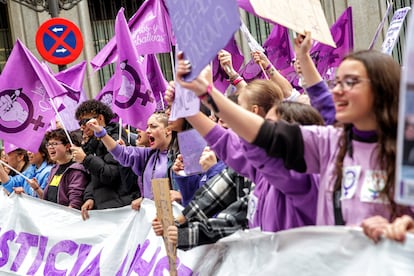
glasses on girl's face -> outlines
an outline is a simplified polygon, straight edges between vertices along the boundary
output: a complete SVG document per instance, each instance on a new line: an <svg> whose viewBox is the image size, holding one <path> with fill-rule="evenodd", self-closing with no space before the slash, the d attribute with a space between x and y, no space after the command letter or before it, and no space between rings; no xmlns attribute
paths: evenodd
<svg viewBox="0 0 414 276"><path fill-rule="evenodd" d="M327 83L328 87L332 90L336 88L339 85L340 90L346 92L352 90L354 86L362 82L366 81L370 81L370 79L361 77L354 75L347 75L349 76L345 76L342 80L337 79L328 81Z"/></svg>
<svg viewBox="0 0 414 276"><path fill-rule="evenodd" d="M50 143L46 143L46 148L52 147L53 148L54 148L59 145L64 144L61 142L52 142Z"/></svg>
<svg viewBox="0 0 414 276"><path fill-rule="evenodd" d="M79 126L84 126L88 121L92 119L96 119L98 117L92 117L90 118L86 118L79 120Z"/></svg>

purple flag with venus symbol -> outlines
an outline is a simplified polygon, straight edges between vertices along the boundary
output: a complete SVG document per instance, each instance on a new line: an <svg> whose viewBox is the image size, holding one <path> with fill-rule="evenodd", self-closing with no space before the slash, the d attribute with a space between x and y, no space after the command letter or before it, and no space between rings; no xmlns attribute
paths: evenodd
<svg viewBox="0 0 414 276"><path fill-rule="evenodd" d="M15 45L0 77L0 136L5 142L12 143L16 146L33 152L37 152L45 133L49 126L51 121L55 117L55 113L50 103L49 93L61 94L65 93L65 89L44 66L42 66L39 62L18 39Z"/></svg>
<svg viewBox="0 0 414 276"><path fill-rule="evenodd" d="M146 64L145 60L141 61L136 49L131 38L131 34L124 16L124 9L121 8L117 16L115 24L116 41L118 45L122 45L122 47L118 47L118 58L114 82L114 92L112 110L122 118L124 122L134 127L141 129L146 129L148 119L156 109L156 102L152 90L146 75Z"/></svg>

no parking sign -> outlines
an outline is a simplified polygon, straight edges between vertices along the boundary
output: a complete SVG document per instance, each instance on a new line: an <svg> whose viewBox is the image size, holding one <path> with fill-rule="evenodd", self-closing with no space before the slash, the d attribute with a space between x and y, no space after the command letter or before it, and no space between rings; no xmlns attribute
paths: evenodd
<svg viewBox="0 0 414 276"><path fill-rule="evenodd" d="M75 60L80 54L83 48L83 42L82 35L79 28L72 22L63 18L52 18L43 23L38 30L36 34L36 46L41 56L46 60L57 65L65 65Z"/></svg>

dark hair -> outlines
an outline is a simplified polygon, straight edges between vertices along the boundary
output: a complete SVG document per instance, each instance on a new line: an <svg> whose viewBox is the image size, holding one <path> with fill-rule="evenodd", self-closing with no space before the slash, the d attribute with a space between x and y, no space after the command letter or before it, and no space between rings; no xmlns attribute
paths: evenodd
<svg viewBox="0 0 414 276"><path fill-rule="evenodd" d="M96 100L92 99L94 100L87 100L80 104L75 113L75 117L78 121L83 116L89 114L99 115L103 115L105 122L105 124L109 124L110 122L115 116L111 109L107 105L100 101Z"/></svg>
<svg viewBox="0 0 414 276"><path fill-rule="evenodd" d="M291 101L283 101L276 105L276 109L275 111L279 118L284 120L290 123L297 123L301 125L324 125L324 121L321 115L316 109L309 105L303 103Z"/></svg>
<svg viewBox="0 0 414 276"><path fill-rule="evenodd" d="M401 69L398 63L391 57L378 51L366 50L362 50L351 54L345 57L343 61L348 60L353 60L361 62L366 70L370 83L371 88L374 95L373 109L377 123L377 127L376 131L378 136L377 148L378 156L371 156L375 162L379 162L380 168L386 172L387 177L385 186L380 195L387 197L390 203L392 217L398 216L403 209L399 209L393 198L394 198L395 167L396 157L396 148L398 109L400 78L400 73ZM351 139L352 135L352 124L344 124L344 131L339 140L339 151L336 162L336 181L334 189L337 190L341 189L343 161L349 147L352 143Z"/></svg>
<svg viewBox="0 0 414 276"><path fill-rule="evenodd" d="M57 129L49 131L45 134L45 138L47 142L50 140L54 139L60 141L65 145L69 144L70 143L68 138L66 135L65 131L62 129Z"/></svg>
<svg viewBox="0 0 414 276"><path fill-rule="evenodd" d="M78 147L82 146L82 131L79 129L72 131L69 134L73 144Z"/></svg>
<svg viewBox="0 0 414 276"><path fill-rule="evenodd" d="M29 158L26 150L21 148L18 148L10 152L14 152L18 155L23 155L23 160L25 164L29 162ZM26 168L26 165L25 166Z"/></svg>
<svg viewBox="0 0 414 276"><path fill-rule="evenodd" d="M47 143L46 137L44 137L38 150L38 152L42 155L44 162L45 160L47 164L52 164L53 162L50 158L49 154L48 153L46 145Z"/></svg>

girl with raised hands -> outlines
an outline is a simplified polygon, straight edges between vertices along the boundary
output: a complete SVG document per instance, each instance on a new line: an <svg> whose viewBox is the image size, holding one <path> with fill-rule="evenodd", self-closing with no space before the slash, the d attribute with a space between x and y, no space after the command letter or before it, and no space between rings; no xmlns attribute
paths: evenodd
<svg viewBox="0 0 414 276"><path fill-rule="evenodd" d="M176 77L182 86L195 92L205 103L216 109L216 113L239 135L248 142L265 149L268 155L278 158L289 169L304 173L320 173L321 178L317 203L317 225L361 225L363 220L375 215L380 215L389 220L403 213L413 214L411 210L398 205L393 201L394 189L396 138L400 71L400 67L391 57L376 51L360 51L346 56L338 68L335 82L331 85L336 112L336 119L343 127L304 126L294 125L282 121L276 122L266 121L261 117L251 113L227 100L223 95L212 87L205 69L193 82L184 82L181 78L192 69L187 61L180 59ZM301 57L301 64L312 58L306 54ZM298 184L291 182L292 186Z"/></svg>
<svg viewBox="0 0 414 276"><path fill-rule="evenodd" d="M145 147L125 146L118 143L109 135L108 135L103 127L99 125L96 119L92 119L87 122L87 126L94 131L96 137L99 137L107 149L122 166L131 167L134 173L142 177L143 181L142 187L140 187L142 197L134 200L131 205L132 209L139 210L142 198L153 199L151 180L157 178L163 178L167 177L167 151L171 141L171 131L168 125L168 115L164 112L155 112L148 118L146 133L149 139L150 147Z"/></svg>
<svg viewBox="0 0 414 276"><path fill-rule="evenodd" d="M301 174L293 171L289 171L281 165L273 170L278 174L275 178L270 180L247 158L243 149L243 143L234 132L221 128L202 114L198 113L194 116L187 117L188 121L197 129L220 159L237 172L253 181L256 185L254 193L251 197L249 215L249 227L259 227L265 231L277 231L307 225L315 225L316 213L316 203L318 180L318 176ZM260 118L264 118L273 105L284 100L283 94L279 86L272 81L262 80L254 80L239 91L238 102L240 106L232 102L231 106L235 106L249 114L257 114ZM210 71L202 72L203 76L198 78L190 84L179 81L185 85L194 89L202 87L204 80L206 85L201 89L210 90L210 93L219 93L227 102L231 102L208 83ZM188 64L180 60L177 71L177 78L181 79L184 73L188 72ZM198 93L203 101L211 101L211 95ZM215 112L222 113L214 104L211 106ZM170 92L165 97L173 97ZM298 182L294 187L290 184L294 182Z"/></svg>

